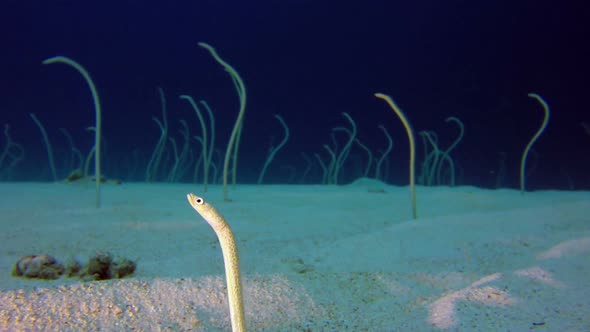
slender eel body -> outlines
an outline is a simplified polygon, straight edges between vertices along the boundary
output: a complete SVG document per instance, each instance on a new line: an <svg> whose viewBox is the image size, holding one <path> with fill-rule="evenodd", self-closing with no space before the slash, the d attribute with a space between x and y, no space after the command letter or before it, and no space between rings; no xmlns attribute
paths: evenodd
<svg viewBox="0 0 590 332"><path fill-rule="evenodd" d="M244 312L242 295L238 253L233 234L229 225L226 221L216 209L202 198L191 193L186 196L190 204L209 224L215 232L219 240L223 255L229 302L231 323L233 332L242 332L246 331L245 326Z"/></svg>

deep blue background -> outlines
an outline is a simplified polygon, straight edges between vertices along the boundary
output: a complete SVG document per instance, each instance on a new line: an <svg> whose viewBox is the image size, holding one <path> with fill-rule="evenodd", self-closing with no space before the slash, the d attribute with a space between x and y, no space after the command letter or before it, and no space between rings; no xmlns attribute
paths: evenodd
<svg viewBox="0 0 590 332"><path fill-rule="evenodd" d="M590 11L583 1L399 1L385 0L351 1L286 0L278 1L94 1L4 1L0 13L0 122L10 124L13 139L26 147L26 158L12 178L20 180L50 180L42 138L28 114L34 112L42 120L56 149L60 177L68 173L61 165L68 145L57 128L67 128L85 153L93 143L93 135L83 129L94 124L94 113L88 88L76 71L64 65L42 66L41 60L58 54L71 57L87 68L96 83L103 105L103 136L106 144L105 165L107 175L128 177L131 151L138 150L144 166L160 134L151 117L161 115L156 87L163 87L168 96L171 133L180 141L178 119L187 119L198 136L200 128L190 107L176 97L181 93L207 100L216 114L219 147L223 152L238 110L238 100L229 77L197 42L204 41L214 46L222 57L238 69L248 88L248 101L240 157L239 182L255 181L271 143L279 140L283 132L272 114L281 114L291 129L291 140L277 156L267 176L270 182L288 178L288 165L300 172L305 167L300 152L326 154L321 145L330 143L330 128L347 124L341 113L346 111L358 122L359 138L376 151L386 145L378 124L386 125L394 139L389 181L400 184L407 183L407 140L402 125L384 103L372 96L376 91L391 95L405 112L416 131L435 130L446 148L458 131L443 121L451 115L464 121L467 134L452 155L464 171L463 183L492 187L501 152L507 152L508 174L506 185L517 186L520 154L542 120L541 107L526 95L531 91L543 95L553 110L548 128L533 148L538 154L538 166L528 179L529 188L568 188L567 173L578 188L590 186L590 139L579 124L590 119L588 96ZM309 180L319 181L317 169ZM418 156L422 158L422 145L418 144ZM140 181L144 171L134 175Z"/></svg>

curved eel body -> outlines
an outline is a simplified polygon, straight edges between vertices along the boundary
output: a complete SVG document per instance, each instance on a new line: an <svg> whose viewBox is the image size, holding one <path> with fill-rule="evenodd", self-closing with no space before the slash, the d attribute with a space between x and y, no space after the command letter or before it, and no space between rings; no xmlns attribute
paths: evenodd
<svg viewBox="0 0 590 332"><path fill-rule="evenodd" d="M229 225L226 221L216 209L202 198L191 193L186 195L190 204L208 223L212 227L218 238L222 250L224 262L230 312L231 323L233 332L245 332L245 327L243 301L241 289L241 283L238 253L233 234Z"/></svg>

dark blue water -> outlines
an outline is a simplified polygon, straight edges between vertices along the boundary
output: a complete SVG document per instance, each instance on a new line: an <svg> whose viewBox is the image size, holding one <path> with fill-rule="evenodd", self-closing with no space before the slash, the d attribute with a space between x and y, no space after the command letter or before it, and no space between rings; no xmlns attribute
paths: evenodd
<svg viewBox="0 0 590 332"><path fill-rule="evenodd" d="M0 13L0 122L10 125L11 138L25 148L24 159L10 169L0 168L2 180L52 180L41 135L28 113L35 113L45 126L54 149L58 177L63 178L70 172L70 148L60 128L68 129L84 156L91 149L95 136L85 128L94 125L94 112L88 87L77 72L62 64L43 66L42 60L57 55L67 56L85 66L96 83L103 107L103 173L110 177L136 181L145 181L145 168L160 134L152 116L161 117L157 86L166 92L171 137L182 147L181 118L188 122L191 136L201 134L195 113L178 95L189 94L197 100L206 100L214 111L217 124L217 147L223 154L238 111L238 99L230 77L197 43L203 41L213 45L222 57L238 70L246 84L248 99L239 157L238 182L255 182L271 145L277 145L284 133L273 115L279 113L290 127L291 136L268 170L265 182L320 183L322 171L316 163L302 180L306 164L300 153L319 153L327 162L328 156L322 145L331 143L331 128L349 125L341 113L346 112L357 122L359 139L377 154L388 145L377 125L384 125L393 137L394 147L383 172L387 183L407 184L408 143L404 129L384 102L373 97L374 92L389 93L405 112L416 131L433 130L438 134L441 148L446 148L458 133L457 127L444 121L451 115L463 120L466 135L451 155L457 167L457 183L489 187L517 187L521 152L542 121L541 106L526 95L530 92L538 93L549 103L552 113L549 124L529 157L528 189L559 188L590 188L590 139L579 122L590 122L587 95L590 70L588 38L589 7L581 2L529 1L330 1L103 1L91 4L79 1L4 1ZM341 184L359 177L366 162L366 153L354 146L341 171ZM173 161L172 150L168 147L157 179L165 182ZM423 159L423 147L417 133L418 167ZM500 158L505 153L505 176L499 179ZM339 148L343 147L348 136L336 132ZM178 180L192 181L193 168ZM201 147L192 141L193 156L197 158ZM2 135L0 150L6 141Z"/></svg>

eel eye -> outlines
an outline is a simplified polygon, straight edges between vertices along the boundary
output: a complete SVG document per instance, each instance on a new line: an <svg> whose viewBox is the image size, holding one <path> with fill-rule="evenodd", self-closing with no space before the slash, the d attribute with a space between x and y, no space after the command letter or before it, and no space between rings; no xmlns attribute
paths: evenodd
<svg viewBox="0 0 590 332"><path fill-rule="evenodd" d="M186 195L188 199L190 204L194 206L196 205L200 205L198 206L205 204L205 203L204 199L191 193L190 193Z"/></svg>

